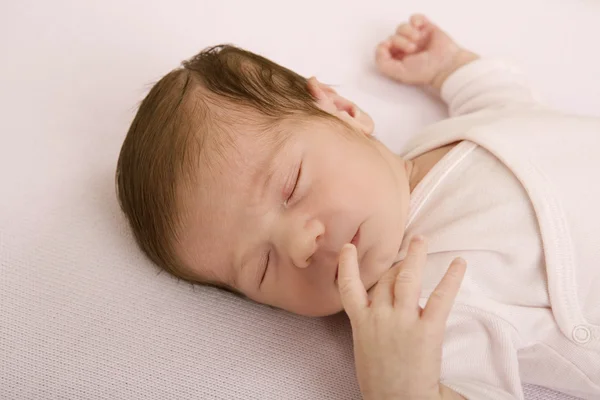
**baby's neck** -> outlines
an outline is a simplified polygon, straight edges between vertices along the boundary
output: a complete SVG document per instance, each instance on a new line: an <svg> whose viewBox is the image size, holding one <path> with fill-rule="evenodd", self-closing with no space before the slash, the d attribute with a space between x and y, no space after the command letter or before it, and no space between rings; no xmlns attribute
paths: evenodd
<svg viewBox="0 0 600 400"><path fill-rule="evenodd" d="M406 160L409 182L409 187L411 193L418 184L433 167L438 162L451 150L459 143L455 142L435 149L425 153L411 160Z"/></svg>

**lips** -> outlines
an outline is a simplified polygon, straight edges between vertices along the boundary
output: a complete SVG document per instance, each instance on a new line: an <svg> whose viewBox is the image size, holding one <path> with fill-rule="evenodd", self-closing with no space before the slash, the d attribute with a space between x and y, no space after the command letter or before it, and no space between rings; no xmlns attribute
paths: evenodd
<svg viewBox="0 0 600 400"><path fill-rule="evenodd" d="M354 246L358 246L358 244L360 237L360 227L359 227L356 232L350 243L354 245Z"/></svg>

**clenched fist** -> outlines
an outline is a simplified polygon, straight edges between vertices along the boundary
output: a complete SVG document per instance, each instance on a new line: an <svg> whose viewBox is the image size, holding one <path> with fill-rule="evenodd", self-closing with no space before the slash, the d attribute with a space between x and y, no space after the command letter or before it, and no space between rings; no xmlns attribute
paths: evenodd
<svg viewBox="0 0 600 400"><path fill-rule="evenodd" d="M402 83L420 85L430 85L439 90L446 78L453 72L462 66L478 58L476 54L462 48L447 34L423 15L418 14L412 16L409 23L401 24L393 35L378 45L376 51L376 63L379 70L385 75Z"/></svg>

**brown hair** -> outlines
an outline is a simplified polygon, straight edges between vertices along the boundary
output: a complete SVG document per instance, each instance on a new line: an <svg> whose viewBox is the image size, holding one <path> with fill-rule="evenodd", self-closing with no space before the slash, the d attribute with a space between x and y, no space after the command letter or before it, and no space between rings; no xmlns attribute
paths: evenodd
<svg viewBox="0 0 600 400"><path fill-rule="evenodd" d="M209 139L214 142L214 138L221 135L223 119L221 115L240 107L256 112L269 126L293 115L311 116L332 119L331 115L317 107L314 99L307 89L307 79L263 57L230 45L221 45L205 49L188 60L182 62L182 66L171 71L155 84L141 103L124 140L116 167L116 183L119 202L130 224L137 242L145 254L160 267L179 278L192 282L199 282L237 293L235 289L223 283L207 281L184 273L184 265L173 248L182 224L181 205L177 195L183 185L194 181L193 173L197 172L199 158ZM219 129L219 135L214 134L215 129Z"/></svg>

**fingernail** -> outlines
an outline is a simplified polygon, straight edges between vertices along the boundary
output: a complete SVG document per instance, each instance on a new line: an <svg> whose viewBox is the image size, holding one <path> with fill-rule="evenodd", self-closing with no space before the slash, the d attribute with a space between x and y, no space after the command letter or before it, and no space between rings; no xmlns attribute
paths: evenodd
<svg viewBox="0 0 600 400"><path fill-rule="evenodd" d="M347 243L343 245L342 250L343 251L352 251L352 250L354 246L354 245L350 243Z"/></svg>

